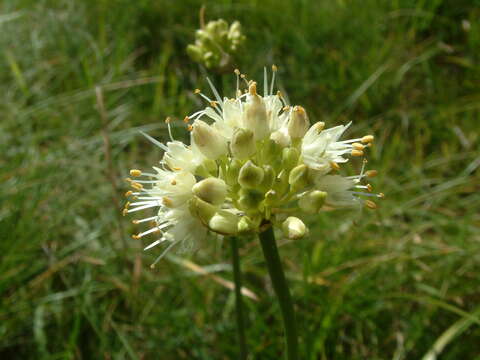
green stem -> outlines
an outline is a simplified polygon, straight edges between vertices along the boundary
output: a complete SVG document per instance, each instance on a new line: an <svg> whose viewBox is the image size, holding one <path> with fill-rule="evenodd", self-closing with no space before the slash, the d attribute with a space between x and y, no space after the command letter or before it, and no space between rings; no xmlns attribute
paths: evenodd
<svg viewBox="0 0 480 360"><path fill-rule="evenodd" d="M243 360L247 359L247 352L245 332L245 324L243 312L243 306L241 290L241 276L240 263L238 243L238 240L235 236L230 238L231 245L233 270L234 276L235 292L236 314L237 327L238 339L240 350L240 354L239 359Z"/></svg>
<svg viewBox="0 0 480 360"><path fill-rule="evenodd" d="M288 360L298 360L298 341L294 309L290 293L286 281L278 251L272 227L271 226L266 230L259 234L260 241L273 287L279 302L282 314L284 326Z"/></svg>

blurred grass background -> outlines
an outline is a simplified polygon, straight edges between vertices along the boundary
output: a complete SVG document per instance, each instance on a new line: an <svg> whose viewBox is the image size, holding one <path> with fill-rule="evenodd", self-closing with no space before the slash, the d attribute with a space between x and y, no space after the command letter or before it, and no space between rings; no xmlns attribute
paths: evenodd
<svg viewBox="0 0 480 360"><path fill-rule="evenodd" d="M161 153L138 134L138 129L165 139L163 119L168 115L180 119L202 105L190 90L206 87L205 74L185 55L186 44L193 42L200 6L205 3L207 19L240 20L249 41L239 65L250 77L261 79L263 65L279 65L279 85L293 103L307 107L312 120L333 125L353 120L352 136L373 132L378 140L369 155L370 167L380 170L372 185L387 196L377 212L356 213L337 211L310 219L311 237L297 242L279 242L298 312L303 359L437 359L480 359L480 220L479 169L480 2L463 0L414 0L248 1L3 0L0 5L0 240L0 359L234 359L237 355L233 293L219 282L232 280L228 245L214 237L193 254L172 254L151 271L149 265L161 249L147 252L129 235L135 231L128 218L120 218L127 171L131 168L147 168L160 160ZM279 359L283 348L281 320L256 239L244 239L241 248L245 285L258 299L245 298L248 316L248 342L253 359ZM186 133L178 126L174 134L181 139ZM234 77L223 86L233 90Z"/></svg>

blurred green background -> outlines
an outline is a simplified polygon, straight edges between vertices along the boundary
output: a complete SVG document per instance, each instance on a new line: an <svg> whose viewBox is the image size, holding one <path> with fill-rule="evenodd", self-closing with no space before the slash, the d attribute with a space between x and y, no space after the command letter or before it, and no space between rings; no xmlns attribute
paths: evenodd
<svg viewBox="0 0 480 360"><path fill-rule="evenodd" d="M357 213L340 210L309 219L311 237L292 243L279 238L280 249L297 308L303 359L437 359L480 359L480 184L479 119L480 97L480 2L463 0L295 0L231 1L61 0L1 0L0 15L0 359L235 359L237 354L233 294L224 283L232 280L228 243L213 237L192 254L172 253L153 270L148 267L162 249L144 252L139 241L129 238L136 228L120 215L126 184L123 180L130 168L146 169L159 161L161 153L137 133L141 130L165 140L164 117L171 116L179 121L174 135L181 140L186 135L179 120L203 105L191 92L195 88L207 89L204 72L186 56L185 49L199 25L198 10L205 3L207 19L240 20L248 39L238 67L261 82L263 66L279 65L279 86L294 104L304 105L313 121L323 120L330 126L354 120L349 136L374 133L377 140L369 155L370 167L380 171L372 182L376 190L387 194L377 210ZM283 344L280 316L256 239L243 239L241 245L244 284L255 296L245 298L248 317L248 343L252 359L281 359ZM234 93L234 75L223 84Z"/></svg>

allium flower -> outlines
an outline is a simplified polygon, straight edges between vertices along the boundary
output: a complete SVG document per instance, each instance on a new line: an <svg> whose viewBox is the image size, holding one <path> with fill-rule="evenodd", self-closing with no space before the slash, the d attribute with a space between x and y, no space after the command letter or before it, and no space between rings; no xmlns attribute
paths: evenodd
<svg viewBox="0 0 480 360"><path fill-rule="evenodd" d="M137 239L150 234L161 234L146 249L165 242L170 243L157 261L174 245L179 244L184 248L191 248L210 231L224 236L259 232L270 224L279 225L287 237L297 240L308 233L308 228L300 218L302 213L319 214L326 204L329 208L364 206L375 209L376 203L365 198L380 197L384 194L371 194L372 185L362 183L365 179L377 175L375 170L365 171L365 159L360 174L353 176L343 176L338 173L341 164L349 161L349 157L364 157L364 152L373 142L373 135L347 140L339 140L350 124L324 129L325 124L319 121L310 126L310 120L305 109L300 106L290 106L279 92L273 94L276 67L273 67L273 77L269 84L265 70L263 96L259 95L256 82L248 80L236 69L237 87L234 98L222 98L208 79L214 98L210 98L199 90L194 92L207 101L208 106L184 119L191 136L190 146L174 140L170 133L171 141L163 144L144 133L148 139L165 151L159 167L154 167L155 173L144 173L136 169L130 172L132 177L145 176L144 180L129 180L134 190L126 193L134 199L125 206L124 213L131 213L150 208L157 209L154 216L134 221L134 223L153 222L152 228L133 236ZM241 90L241 83L245 83L245 92ZM298 217L289 216L293 211ZM167 124L170 131L170 120Z"/></svg>

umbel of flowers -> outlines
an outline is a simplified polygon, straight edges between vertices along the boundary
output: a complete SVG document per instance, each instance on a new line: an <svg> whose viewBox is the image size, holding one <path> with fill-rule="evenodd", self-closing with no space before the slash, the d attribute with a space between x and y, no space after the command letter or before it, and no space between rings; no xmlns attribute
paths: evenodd
<svg viewBox="0 0 480 360"><path fill-rule="evenodd" d="M341 166L352 157L362 158L374 139L372 135L346 140L340 139L351 123L327 128L323 122L311 123L304 107L289 105L280 92L273 92L276 68L273 65L273 76L269 84L265 70L263 96L259 94L258 85L236 70L237 86L235 98L222 97L209 80L214 99L198 90L194 91L207 102L207 107L184 118L186 128L190 133L190 145L173 139L165 144L143 134L165 152L158 166L153 166L153 172L129 171L132 179L128 179L133 190L126 193L131 198L124 210L124 214L154 208L155 212L152 216L132 221L136 224L144 223L152 226L132 237L138 239L151 234L154 238L146 250L160 244L168 244L155 263L171 248L177 245L189 249L210 232L228 236L261 232L268 226L279 226L288 238L297 239L308 234L308 228L300 218L304 214L320 214L325 207L347 207L364 206L375 209L376 204L372 199L383 195L371 193L371 185L363 183L365 179L377 175L375 170L365 170L365 159L359 174L354 176L341 176ZM166 120L170 131L170 119Z"/></svg>

